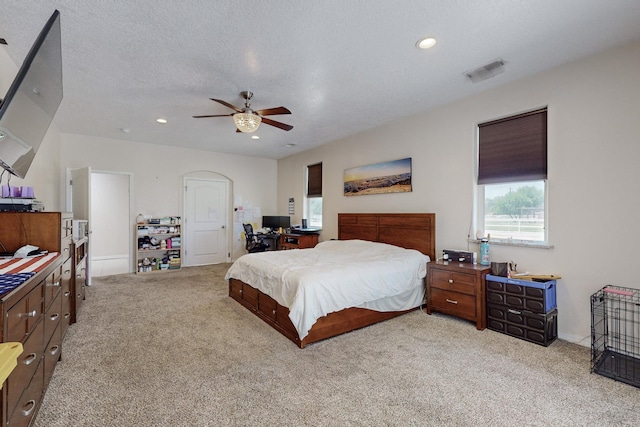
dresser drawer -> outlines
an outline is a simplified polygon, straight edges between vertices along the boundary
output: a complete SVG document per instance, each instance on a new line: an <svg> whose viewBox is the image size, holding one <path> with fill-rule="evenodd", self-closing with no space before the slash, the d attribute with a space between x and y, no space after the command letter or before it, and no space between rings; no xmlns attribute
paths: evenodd
<svg viewBox="0 0 640 427"><path fill-rule="evenodd" d="M465 318L471 319L475 319L476 315L476 297L469 295L450 291L446 291L436 288L431 290L430 300L432 309Z"/></svg>
<svg viewBox="0 0 640 427"><path fill-rule="evenodd" d="M44 327L43 322L39 322L34 331L23 344L23 352L18 358L16 366L8 378L6 383L7 391L7 401L8 413L11 413L13 409L18 402L24 390L28 385L37 369L42 358L44 343Z"/></svg>
<svg viewBox="0 0 640 427"><path fill-rule="evenodd" d="M47 346L44 351L44 381L45 385L48 385L61 354L62 346L62 337L61 335L62 325L58 325L58 328L54 332Z"/></svg>
<svg viewBox="0 0 640 427"><path fill-rule="evenodd" d="M61 331L63 338L67 328L71 323L72 300L73 300L71 285L72 277L72 259L70 258L62 265L62 275L61 298L62 329Z"/></svg>
<svg viewBox="0 0 640 427"><path fill-rule="evenodd" d="M9 309L6 314L7 330L8 330L6 342L14 341L17 342L24 342L39 321L43 314L44 299L43 292L44 288L42 282Z"/></svg>
<svg viewBox="0 0 640 427"><path fill-rule="evenodd" d="M276 319L276 313L277 303L274 299L263 293L258 293L258 311L268 317L275 322Z"/></svg>
<svg viewBox="0 0 640 427"><path fill-rule="evenodd" d="M62 306L62 293L58 292L55 300L48 308L43 320L44 324L44 339L47 343L51 338L54 332L61 322L62 317L63 319Z"/></svg>
<svg viewBox="0 0 640 427"><path fill-rule="evenodd" d="M61 241L61 254L63 261L65 261L70 258L71 258L72 242L72 236L64 237Z"/></svg>
<svg viewBox="0 0 640 427"><path fill-rule="evenodd" d="M432 277L431 287L465 293L471 295L475 295L477 287L476 276L472 274L433 269L431 279Z"/></svg>
<svg viewBox="0 0 640 427"><path fill-rule="evenodd" d="M63 266L61 265L58 267L44 279L44 294L45 308L48 308L51 303L55 300L59 293L62 285L62 270Z"/></svg>
<svg viewBox="0 0 640 427"><path fill-rule="evenodd" d="M258 293L257 289L245 284L242 289L243 299L253 310L257 310L258 306Z"/></svg>
<svg viewBox="0 0 640 427"><path fill-rule="evenodd" d="M44 363L39 363L35 375L33 375L30 382L16 403L13 410L9 410L9 415L7 425L13 427L25 427L30 425L32 420L35 415L43 395L44 381L44 377L43 373L44 367Z"/></svg>
<svg viewBox="0 0 640 427"><path fill-rule="evenodd" d="M239 301L242 300L242 282L233 278L229 280L229 295L233 298Z"/></svg>

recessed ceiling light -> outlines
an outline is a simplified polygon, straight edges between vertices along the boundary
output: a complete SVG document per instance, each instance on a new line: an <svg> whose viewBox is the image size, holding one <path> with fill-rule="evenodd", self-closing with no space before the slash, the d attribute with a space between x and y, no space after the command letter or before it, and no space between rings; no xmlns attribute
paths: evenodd
<svg viewBox="0 0 640 427"><path fill-rule="evenodd" d="M167 120L165 119L160 118L156 120L157 123L166 124L167 122Z"/></svg>
<svg viewBox="0 0 640 427"><path fill-rule="evenodd" d="M259 139L260 137L257 135L252 135L251 138L255 140Z"/></svg>
<svg viewBox="0 0 640 427"><path fill-rule="evenodd" d="M428 49L432 47L436 44L436 39L431 37L430 37L419 40L416 44L416 46L421 49Z"/></svg>

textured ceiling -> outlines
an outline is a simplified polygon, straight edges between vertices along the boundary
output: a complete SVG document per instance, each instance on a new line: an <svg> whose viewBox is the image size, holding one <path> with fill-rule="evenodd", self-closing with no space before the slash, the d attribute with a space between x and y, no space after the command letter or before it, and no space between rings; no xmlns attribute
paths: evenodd
<svg viewBox="0 0 640 427"><path fill-rule="evenodd" d="M64 86L64 97L55 120L61 132L65 132L277 159L488 89L633 40L640 40L640 0L337 0L315 1L277 0L251 1L229 0L141 1L119 0L0 0L0 34L9 44L2 47L19 66L43 25L56 7L61 13ZM233 111L208 99L217 98L242 107L241 90L254 91L253 109L286 106L293 114L270 117L295 127L289 133L263 124L258 131L259 141L236 132L231 117L194 119L192 115L229 114ZM506 62L504 74L473 84L462 73L499 58ZM433 36L439 41L434 48L421 52L414 44L423 36ZM169 122L162 126L154 121L160 116Z"/></svg>

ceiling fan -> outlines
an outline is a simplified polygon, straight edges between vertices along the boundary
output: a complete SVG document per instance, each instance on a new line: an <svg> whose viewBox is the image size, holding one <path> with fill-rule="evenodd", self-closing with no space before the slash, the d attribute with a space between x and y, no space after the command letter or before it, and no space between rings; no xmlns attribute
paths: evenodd
<svg viewBox="0 0 640 427"><path fill-rule="evenodd" d="M245 105L242 109L235 106L222 100L211 98L210 99L234 110L235 113L219 115L208 115L192 116L196 118L223 117L232 116L237 128L236 132L241 132L250 133L256 131L261 123L264 123L281 129L287 131L293 129L293 126L270 119L264 116L287 114L291 114L290 110L284 107L278 107L259 110L252 110L249 102L253 95L251 91L244 91L239 94L245 99Z"/></svg>

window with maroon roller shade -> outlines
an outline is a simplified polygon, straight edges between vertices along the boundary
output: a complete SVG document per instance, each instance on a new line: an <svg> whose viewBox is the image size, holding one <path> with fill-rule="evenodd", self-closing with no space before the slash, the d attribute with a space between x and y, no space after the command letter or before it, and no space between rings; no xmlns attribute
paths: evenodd
<svg viewBox="0 0 640 427"><path fill-rule="evenodd" d="M542 109L478 125L479 130L478 169L478 180L479 185L496 183L547 179L547 108Z"/></svg>
<svg viewBox="0 0 640 427"><path fill-rule="evenodd" d="M322 163L307 166L307 197L322 197Z"/></svg>

